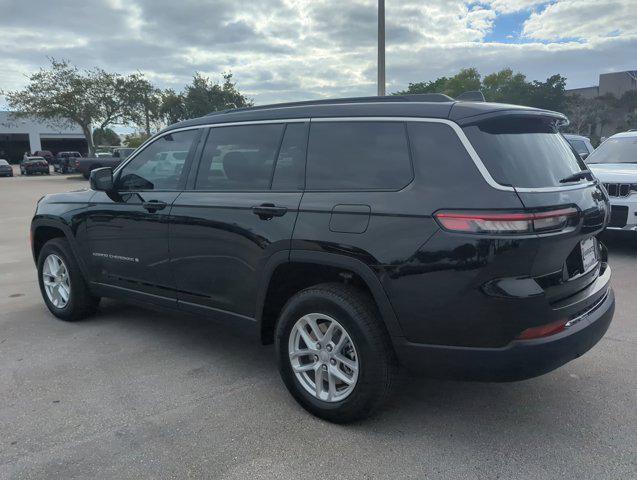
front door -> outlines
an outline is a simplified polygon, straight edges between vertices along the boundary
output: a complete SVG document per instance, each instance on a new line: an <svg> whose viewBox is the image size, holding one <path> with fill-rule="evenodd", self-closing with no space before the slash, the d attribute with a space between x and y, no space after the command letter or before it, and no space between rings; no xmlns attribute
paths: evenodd
<svg viewBox="0 0 637 480"><path fill-rule="evenodd" d="M281 251L288 251L303 189L307 124L300 122L286 124L263 124L217 127L210 130L196 174L188 190L184 191L173 204L169 237L171 260L180 302L183 307L194 309L209 308L243 317L254 318L258 277L260 270L271 255Z"/></svg>
<svg viewBox="0 0 637 480"><path fill-rule="evenodd" d="M154 296L176 299L174 280L170 272L168 242L168 222L171 206L185 184L189 164L199 136L200 130L187 130L167 134L155 140L123 167L115 176L115 190L111 192L97 192L93 197L87 213L87 236L89 244L89 266L92 279L102 284L136 293L143 297Z"/></svg>

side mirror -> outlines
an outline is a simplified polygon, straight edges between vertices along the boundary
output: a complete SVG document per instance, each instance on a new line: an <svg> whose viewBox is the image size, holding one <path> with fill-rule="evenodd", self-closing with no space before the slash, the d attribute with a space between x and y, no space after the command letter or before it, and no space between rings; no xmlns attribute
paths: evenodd
<svg viewBox="0 0 637 480"><path fill-rule="evenodd" d="M91 190L99 191L103 191L107 192L112 191L114 187L113 172L112 168L108 167L104 167L95 169L90 172L89 182Z"/></svg>

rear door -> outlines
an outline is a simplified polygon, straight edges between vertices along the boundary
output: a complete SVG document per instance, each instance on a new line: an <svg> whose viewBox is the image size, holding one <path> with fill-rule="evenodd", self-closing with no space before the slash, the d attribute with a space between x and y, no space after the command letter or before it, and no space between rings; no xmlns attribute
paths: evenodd
<svg viewBox="0 0 637 480"><path fill-rule="evenodd" d="M598 182L590 176L581 174L588 168L557 130L556 120L548 117L511 117L505 116L476 123L465 124L463 129L491 175L499 184L513 187L526 209L539 212L564 207L577 209L577 218L573 220L572 225L559 233L543 235L538 243L538 249L533 266L532 276L546 279L545 293L550 301L557 301L574 294L593 282L600 273L599 250L595 236L606 226L609 209L608 198Z"/></svg>
<svg viewBox="0 0 637 480"><path fill-rule="evenodd" d="M189 181L189 188L175 200L171 214L170 237L171 266L179 292L178 297L183 308L195 311L211 309L249 318L254 318L258 275L268 258L279 251L288 252L304 184L305 158L307 123L272 123L214 127L210 129L197 170Z"/></svg>

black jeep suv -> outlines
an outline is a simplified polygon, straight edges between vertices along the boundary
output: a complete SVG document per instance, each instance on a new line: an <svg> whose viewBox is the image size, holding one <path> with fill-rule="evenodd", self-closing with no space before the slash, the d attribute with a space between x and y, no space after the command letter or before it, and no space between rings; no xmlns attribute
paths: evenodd
<svg viewBox="0 0 637 480"><path fill-rule="evenodd" d="M293 396L311 413L341 423L368 415L387 395L398 364L436 376L503 381L523 379L546 373L583 354L605 334L615 310L606 250L596 237L608 223L608 196L557 130L567 119L554 112L509 105L452 101L448 98L400 96L311 102L226 111L172 125L152 138L113 171L105 167L91 172L90 190L45 196L38 204L30 233L43 298L53 315L65 320L77 320L95 311L101 297L115 297L208 316L224 323L247 327L264 343L275 342L281 376Z"/></svg>

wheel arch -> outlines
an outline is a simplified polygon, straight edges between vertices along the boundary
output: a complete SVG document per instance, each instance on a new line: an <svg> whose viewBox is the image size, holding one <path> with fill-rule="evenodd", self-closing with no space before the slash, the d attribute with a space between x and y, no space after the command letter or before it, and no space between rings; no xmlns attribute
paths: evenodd
<svg viewBox="0 0 637 480"><path fill-rule="evenodd" d="M368 292L373 299L390 337L403 336L398 320L387 295L378 277L370 267L358 259L333 253L299 250L291 250L289 255L285 252L279 252L270 257L263 268L259 281L256 310L257 331L262 343L267 344L272 342L274 329L281 309L289 298L299 291L316 284L332 281L352 282Z"/></svg>
<svg viewBox="0 0 637 480"><path fill-rule="evenodd" d="M88 269L81 254L73 233L68 225L58 220L39 218L35 218L32 222L30 231L31 237L31 246L34 262L37 264L40 251L46 242L54 238L65 238L68 242L84 277L89 280Z"/></svg>

